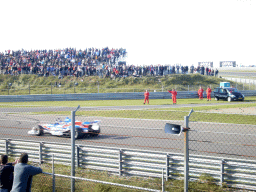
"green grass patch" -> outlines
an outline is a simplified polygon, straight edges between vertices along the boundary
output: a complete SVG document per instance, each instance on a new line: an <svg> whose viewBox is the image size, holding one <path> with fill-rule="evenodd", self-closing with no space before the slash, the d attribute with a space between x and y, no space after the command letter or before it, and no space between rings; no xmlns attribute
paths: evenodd
<svg viewBox="0 0 256 192"><path fill-rule="evenodd" d="M139 106L143 104L144 100L142 99L140 100L97 100L75 101L46 101L24 102L1 102L0 104L0 108L11 107L61 107L76 107L79 105L82 107L104 106ZM192 99L177 99L177 103L180 105L183 104L196 104L223 103L227 103L227 106L232 106L233 102L229 103L226 101L218 100L220 101L215 101L213 98L211 102L208 102L205 98L204 100L200 100L196 98ZM150 105L164 105L168 106L168 105L172 104L171 95L170 93L170 99L150 99ZM244 105L249 102L256 102L256 97L246 97L244 102L242 102L238 105Z"/></svg>
<svg viewBox="0 0 256 192"><path fill-rule="evenodd" d="M146 119L169 120L184 120L184 116L188 116L188 112L174 111L162 111L157 110L153 111L147 110L103 110L99 111L77 111L76 114L78 116L85 116L104 117L127 118ZM191 114L190 121L201 122L210 122L221 123L242 124L250 124L254 125L256 124L256 120L254 115L227 114L213 113L206 113L196 112ZM32 113L35 114L56 114L69 116L71 112L67 111L55 112L47 111L49 112Z"/></svg>
<svg viewBox="0 0 256 192"><path fill-rule="evenodd" d="M150 110L164 110L162 111L166 110L179 111L185 111L189 112L193 107L193 109L195 112L202 111L206 111L206 112L210 110L229 109L227 108L242 108L255 107L256 105L256 103L252 103L248 104L244 103L242 104L237 104L221 105L206 106L192 107L188 107L172 108L163 108L147 109Z"/></svg>
<svg viewBox="0 0 256 192"><path fill-rule="evenodd" d="M100 78L96 76L82 77L77 78L67 76L62 79L58 79L58 77L51 76L47 77L39 77L35 75L21 75L17 76L5 75L0 75L0 95L19 95L42 94L57 94L80 93L97 93L98 91L101 93L132 92L144 92L146 88L151 92L155 90L158 92L163 90L164 91L174 88L178 91L198 91L199 86L203 86L205 90L208 85L214 88L219 86L219 84L224 79L210 76L205 76L198 74L171 74L173 75L161 76L153 76L117 78L113 79L109 78ZM247 85L244 87L242 83L237 83L238 87L248 89ZM231 84L236 84L234 81L230 81ZM59 82L61 85L59 88Z"/></svg>
<svg viewBox="0 0 256 192"><path fill-rule="evenodd" d="M146 188L151 189L162 190L162 182L161 178L144 177L126 176L122 176L114 175L108 172L104 171L98 171L89 169L81 168L76 168L75 173L76 177L78 177L96 180L133 186ZM141 190L127 188L104 184L91 182L88 181L76 180L75 185L75 191L80 192L82 191L87 192L140 192ZM223 188L215 184L216 181L209 175L205 176L203 173L196 182L189 182L189 190L194 191L215 191L217 192L232 191L232 188L223 187ZM34 175L33 179L31 191L51 192L53 184L51 175L39 174L35 176ZM65 178L56 176L55 179L55 191L70 192L71 186L71 181L69 178ZM184 180L176 180L170 179L167 181L165 181L165 191L174 191L180 192L184 191ZM55 174L60 174L69 176L71 168L68 166L57 164L54 165ZM45 163L41 165L43 172L52 173L52 164ZM15 160L10 156L9 163ZM33 164L35 166L39 166L34 164ZM31 162L28 163L31 164Z"/></svg>

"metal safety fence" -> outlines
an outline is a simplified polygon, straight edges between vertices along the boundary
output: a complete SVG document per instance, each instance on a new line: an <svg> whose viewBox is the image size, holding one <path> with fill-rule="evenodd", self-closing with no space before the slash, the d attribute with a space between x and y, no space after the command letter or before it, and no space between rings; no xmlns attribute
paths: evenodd
<svg viewBox="0 0 256 192"><path fill-rule="evenodd" d="M49 95L56 94L73 94L96 93L129 93L144 92L146 88L151 92L166 92L173 88L179 91L198 91L200 85L201 86L206 89L208 85L213 89L219 86L219 84L213 84L207 85L209 84L187 85L173 85L165 86L161 85L153 87L152 86L144 87L133 87L129 88L125 87L111 88L102 87L97 85L90 87L79 87L75 84L70 86L62 87L57 86L50 84L52 85L26 85L21 88L14 88L8 85L6 89L1 89L0 92L1 95L30 95L45 94ZM237 78L233 78L225 77L224 81L230 80L236 82L232 85L241 91L256 91L256 80L245 79Z"/></svg>
<svg viewBox="0 0 256 192"><path fill-rule="evenodd" d="M256 190L256 142L255 127L256 121L255 104L250 101L243 107L241 103L229 103L219 106L217 101L207 101L203 99L197 103L170 105L170 102L162 105L122 106L88 107L81 106L79 110L75 111L75 107L59 106L43 107L39 105L7 106L1 108L0 119L1 125L0 130L0 154L6 154L13 158L18 158L22 152L28 153L30 162L37 163L37 166L41 166L45 174L38 174L33 180L33 191L44 191L51 190L54 185L56 189L64 191L102 191L106 190L129 191L153 190L158 191L207 191L240 189L245 190ZM40 132L40 126L45 128L44 132ZM170 125L171 131L165 131Z"/></svg>

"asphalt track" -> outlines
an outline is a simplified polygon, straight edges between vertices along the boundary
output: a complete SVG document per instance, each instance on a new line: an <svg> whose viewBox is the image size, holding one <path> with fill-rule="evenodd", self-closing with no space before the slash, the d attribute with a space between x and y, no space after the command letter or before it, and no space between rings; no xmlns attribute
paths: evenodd
<svg viewBox="0 0 256 192"><path fill-rule="evenodd" d="M164 127L167 122L177 124L184 125L184 121L166 120L134 119L106 117L83 117L77 116L76 120L86 121L101 120L101 134L97 137L87 137L77 140L75 144L106 146L120 148L131 148L136 149L183 153L184 149L184 142L183 133L180 136L164 134ZM189 122L190 129L189 134L189 149L191 154L237 158L256 159L256 125L227 124L200 122ZM28 112L56 111L72 111L76 108L64 107L19 107L17 108L1 108L0 119L0 138L4 138L51 142L70 143L70 138L50 136L46 135L38 137L28 135L27 133L32 127L42 123L52 123L58 118L64 119L66 116L56 115L33 115ZM164 105L158 106L144 105L142 106L103 107L83 107L78 110L143 110L149 108L181 107L178 105ZM193 104L183 105L191 108L199 105Z"/></svg>

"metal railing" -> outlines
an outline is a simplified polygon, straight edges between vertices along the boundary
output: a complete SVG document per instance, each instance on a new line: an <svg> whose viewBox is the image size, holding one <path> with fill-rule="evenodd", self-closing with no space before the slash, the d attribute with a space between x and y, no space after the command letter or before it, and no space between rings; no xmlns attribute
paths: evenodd
<svg viewBox="0 0 256 192"><path fill-rule="evenodd" d="M85 145L76 145L76 150L75 159L76 167L86 168L91 169L110 172L117 175L132 176L151 177L162 178L163 173L165 180L172 179L183 179L184 175L184 154L174 153L169 153L154 151L148 151L128 149L123 149L99 146ZM203 173L207 173L215 179L217 184L222 185L224 182L228 187L240 188L250 190L256 190L256 161L250 160L226 158L222 157L215 157L189 154L189 180L192 181L197 180ZM52 163L52 155L54 155L54 163L71 166L71 145L67 144L41 142L5 139L0 139L0 153L5 153L12 157L18 157L23 152L28 152L31 161L42 163Z"/></svg>
<svg viewBox="0 0 256 192"><path fill-rule="evenodd" d="M63 101L70 100L68 101L75 100L119 100L140 99L144 99L144 92L137 92L135 93L95 93L73 94L64 94L42 95L44 94L36 95L0 95L0 102L15 102L34 101ZM150 99L169 99L171 98L171 94L167 92L150 92ZM198 98L198 96L197 91L179 91L177 97L182 99L187 98ZM246 96L244 97L251 96L256 96L256 90L254 91L242 91L240 92ZM206 93L204 93L204 98L206 95ZM212 98L213 96L213 91L212 93Z"/></svg>

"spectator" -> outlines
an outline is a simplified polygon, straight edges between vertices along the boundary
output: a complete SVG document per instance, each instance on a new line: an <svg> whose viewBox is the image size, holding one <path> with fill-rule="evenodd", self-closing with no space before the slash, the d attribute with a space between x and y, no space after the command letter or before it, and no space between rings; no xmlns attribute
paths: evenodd
<svg viewBox="0 0 256 192"><path fill-rule="evenodd" d="M9 50L3 53L0 52L0 73L3 74L17 75L24 74L35 74L39 76L73 76L77 77L99 75L97 76L109 77L114 75L114 77L124 77L133 75L137 77L149 75L154 76L161 76L169 74L181 73L184 74L188 73L189 69L187 66L183 66L179 64L173 65L163 65L137 66L132 65L128 66L125 64L120 64L120 58L123 59L126 55L126 49L121 48L119 49L111 49L107 47L101 49L95 48L90 48L83 50L76 50L75 48L71 48L51 50L34 50L29 51L23 50L13 51ZM202 66L194 67L193 64L190 68L190 73L197 73L217 76L219 72L207 67Z"/></svg>
<svg viewBox="0 0 256 192"><path fill-rule="evenodd" d="M13 164L14 166L17 162L17 160L13 163L8 163L8 156L6 155L1 155L0 164L0 192L10 192L12 188L13 180L13 175L14 169Z"/></svg>
<svg viewBox="0 0 256 192"><path fill-rule="evenodd" d="M218 76L218 69L216 67L215 73L215 77Z"/></svg>
<svg viewBox="0 0 256 192"><path fill-rule="evenodd" d="M13 186L11 192L31 192L32 177L37 174L42 173L42 169L41 168L32 166L27 164L28 162L28 154L26 153L22 153L19 159L19 162L16 166L15 164L14 173L14 179Z"/></svg>

